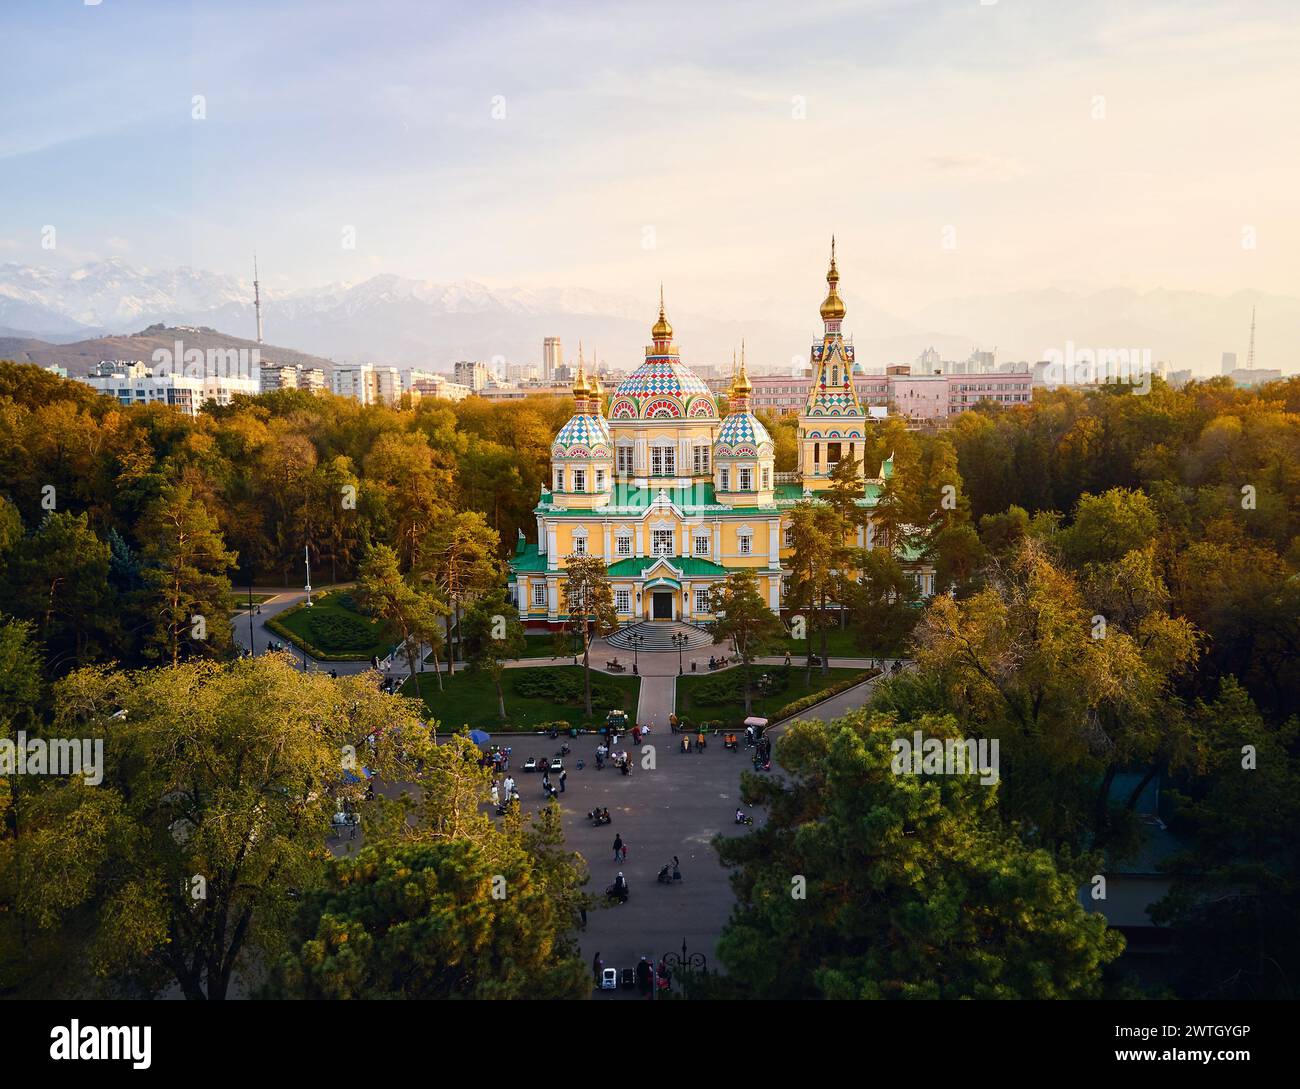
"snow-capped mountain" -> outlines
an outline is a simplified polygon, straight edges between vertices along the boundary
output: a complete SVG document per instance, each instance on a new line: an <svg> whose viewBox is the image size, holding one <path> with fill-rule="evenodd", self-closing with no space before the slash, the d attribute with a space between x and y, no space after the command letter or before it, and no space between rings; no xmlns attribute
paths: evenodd
<svg viewBox="0 0 1300 1089"><path fill-rule="evenodd" d="M560 336L567 356L574 357L580 340L606 364L623 369L636 365L654 314L654 300L573 288L521 289L464 281L444 284L381 273L359 283L335 283L283 293L261 285L265 341L343 362L365 361L446 370L457 358L537 363L545 336ZM1218 373L1220 353L1234 350L1244 365L1251 306L1259 308L1256 366L1294 371L1300 361L1300 298L1243 291L1227 297L1184 291L1112 289L1089 294L1060 291L1008 292L941 300L908 317L887 314L865 297L845 293L859 361L871 370L889 363L910 363L930 345L946 359L964 359L973 348L997 349L998 360L1038 360L1051 348L1081 347L1150 349L1153 359L1206 374ZM11 335L60 340L136 332L152 324L206 326L235 337L255 337L252 281L185 267L151 272L114 257L67 270L0 264L0 329ZM788 369L794 359L804 359L819 325L815 314L756 300L752 317L729 321L676 304L670 310L687 363L726 362L743 336L754 372Z"/></svg>

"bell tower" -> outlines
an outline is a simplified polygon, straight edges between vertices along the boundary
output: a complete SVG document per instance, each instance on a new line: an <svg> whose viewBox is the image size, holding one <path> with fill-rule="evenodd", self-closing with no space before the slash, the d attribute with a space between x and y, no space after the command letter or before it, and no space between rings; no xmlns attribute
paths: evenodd
<svg viewBox="0 0 1300 1089"><path fill-rule="evenodd" d="M826 278L829 291L819 310L825 327L821 340L812 345L810 358L813 376L807 399L799 418L800 472L805 491L816 491L827 487L831 471L838 462L846 458L861 461L864 447L866 416L853 384L854 346L845 342L842 331L846 308L838 293L839 275L836 262L835 241L832 236L830 263Z"/></svg>

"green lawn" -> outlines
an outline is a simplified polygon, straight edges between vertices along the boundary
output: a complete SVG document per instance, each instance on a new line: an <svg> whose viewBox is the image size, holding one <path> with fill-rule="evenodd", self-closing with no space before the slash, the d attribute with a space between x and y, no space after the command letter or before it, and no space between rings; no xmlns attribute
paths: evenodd
<svg viewBox="0 0 1300 1089"><path fill-rule="evenodd" d="M677 694L677 712L695 722L717 719L732 727L743 719L743 673L738 666L718 673L685 676L678 679ZM768 696L756 690L752 700L753 715L770 718L773 712L798 699L821 690L862 671L855 669L831 668L825 676L814 667L810 685L805 685L804 669L793 666L788 670L782 666L751 666L755 683L762 674L772 676L774 683Z"/></svg>
<svg viewBox="0 0 1300 1089"><path fill-rule="evenodd" d="M577 725L584 723L583 669L568 665L543 668L508 669L503 672L503 689L510 730L534 730L541 724L561 720ZM504 729L498 717L496 690L489 675L460 671L450 677L442 673L443 691L439 691L437 678L430 671L417 675L419 694L442 730L457 730L463 725L498 733ZM594 721L601 725L608 711L619 706L634 719L639 695L640 678L624 676L612 677L592 671ZM414 695L409 678L401 692Z"/></svg>
<svg viewBox="0 0 1300 1089"><path fill-rule="evenodd" d="M365 660L387 654L392 643L384 636L381 622L363 616L339 602L340 594L331 593L315 598L310 609L303 607L287 610L274 618L275 623L288 631L289 637L310 654L317 651L333 660Z"/></svg>
<svg viewBox="0 0 1300 1089"><path fill-rule="evenodd" d="M873 657L856 645L852 629L842 629L834 627L828 629L826 634L828 655L833 658L838 657L850 657L854 658ZM787 640L785 649L789 650L793 659L806 658L808 648L806 640ZM821 637L819 632L811 632L813 647L813 653L820 656L821 652Z"/></svg>
<svg viewBox="0 0 1300 1089"><path fill-rule="evenodd" d="M236 590L233 595L234 599L234 607L235 611L246 611L248 607L249 596L246 592L241 594ZM253 593L252 598L254 605L263 604L278 595L271 594Z"/></svg>

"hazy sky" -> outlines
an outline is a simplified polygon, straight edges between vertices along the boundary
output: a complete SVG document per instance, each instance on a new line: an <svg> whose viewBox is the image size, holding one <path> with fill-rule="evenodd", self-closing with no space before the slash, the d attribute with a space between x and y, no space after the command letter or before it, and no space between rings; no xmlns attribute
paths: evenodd
<svg viewBox="0 0 1300 1089"><path fill-rule="evenodd" d="M266 283L283 290L389 272L432 279L591 288L654 298L659 280L691 310L750 317L773 301L816 307L830 233L837 233L846 291L900 314L947 296L1044 287L1300 291L1300 3L1041 0L874 2L436 3L425 0L101 0L2 0L0 26L5 88L0 98L0 260L39 264L118 255L147 268L187 264L246 276L256 246ZM57 251L40 249L41 227L57 226ZM205 96L206 119L193 119L193 95ZM343 248L344 228L355 228L356 249Z"/></svg>

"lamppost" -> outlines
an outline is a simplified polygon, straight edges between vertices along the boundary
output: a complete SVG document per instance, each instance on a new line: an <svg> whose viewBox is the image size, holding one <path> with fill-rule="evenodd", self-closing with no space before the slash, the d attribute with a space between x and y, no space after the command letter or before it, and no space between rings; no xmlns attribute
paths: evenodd
<svg viewBox="0 0 1300 1089"><path fill-rule="evenodd" d="M309 548L304 545L304 551L306 566L306 583L305 587L306 595L306 607L312 607L311 594L312 589L310 581L310 565Z"/></svg>
<svg viewBox="0 0 1300 1089"><path fill-rule="evenodd" d="M688 636L683 632L676 632L671 637L672 644L678 649L679 655L679 676L683 675L682 653L688 642Z"/></svg>
<svg viewBox="0 0 1300 1089"><path fill-rule="evenodd" d="M680 955L675 952L665 953L662 958L666 966L670 969L686 970L687 973L697 973L708 976L707 959L703 953L688 953L687 943L684 937Z"/></svg>
<svg viewBox="0 0 1300 1089"><path fill-rule="evenodd" d="M248 592L248 614L250 630L250 640L249 649L250 657L255 656L256 652L253 616L254 607L252 589L253 572L250 567L249 575Z"/></svg>
<svg viewBox="0 0 1300 1089"><path fill-rule="evenodd" d="M642 634L634 631L629 635L629 641L634 652L634 675L639 675L638 656L639 647L643 640Z"/></svg>

